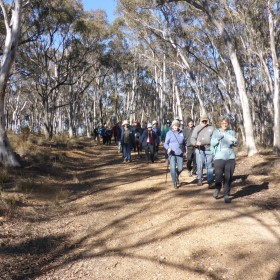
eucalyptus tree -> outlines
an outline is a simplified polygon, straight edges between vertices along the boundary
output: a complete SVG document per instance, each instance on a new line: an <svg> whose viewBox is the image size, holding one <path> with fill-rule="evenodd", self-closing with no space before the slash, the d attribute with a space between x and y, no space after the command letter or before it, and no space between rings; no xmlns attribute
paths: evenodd
<svg viewBox="0 0 280 280"><path fill-rule="evenodd" d="M158 22L148 10L143 9L139 10L139 3L136 1L129 1L123 0L119 2L119 9L122 11L127 27L130 31L128 32L130 41L134 48L134 58L139 61L142 66L150 70L147 73L151 74L150 85L150 93L156 92L153 103L154 107L153 109L155 117L159 117L160 122L165 114L166 115L164 111L166 107L166 88L167 84L166 79L166 61L165 54L159 52L162 44L156 34L153 34L151 31L157 30ZM151 25L151 30L146 27Z"/></svg>
<svg viewBox="0 0 280 280"><path fill-rule="evenodd" d="M4 107L7 85L11 71L12 66L14 62L16 55L21 32L21 26L22 14L24 6L26 2L22 0L15 0L9 5L1 0L0 1L0 6L2 11L1 15L1 19L4 24L5 28L5 34L3 40L3 44L1 47L2 52L1 55L0 80L0 160L2 164L9 166L21 166L13 151L9 143L7 136L5 124L5 111Z"/></svg>
<svg viewBox="0 0 280 280"><path fill-rule="evenodd" d="M207 34L204 34L205 27L201 25L196 14L190 9L188 9L188 26L185 22L184 9L178 8L174 5L155 10L148 1L129 1L121 0L120 2L124 16L129 28L133 30L131 33L137 37L138 45L147 45L141 49L141 54L154 70L154 78L158 95L161 103L160 108L165 101L167 95L167 79L173 80L168 91L172 93L173 113L182 117L187 112L183 112L183 105L185 111L185 105L193 113L195 101L198 100L200 108L196 108L195 111L207 111L208 102L205 86L207 72L213 71L217 75L217 79L222 80L224 85L223 70L216 67L217 55L213 53L211 58L207 49L210 43L205 43L206 39L209 41ZM201 66L204 66L205 72L201 71ZM178 73L184 73L184 78ZM180 80L178 84L177 79L180 75ZM158 114L162 118L161 110ZM183 8L188 7L184 4ZM184 88L182 85L183 80Z"/></svg>
<svg viewBox="0 0 280 280"><path fill-rule="evenodd" d="M34 9L37 9L37 14L42 14L41 22L37 22L35 28L39 31L36 40L27 42L23 47L21 61L25 61L25 65L20 68L21 73L30 79L30 84L33 94L36 94L42 105L42 115L44 132L50 139L54 134L54 123L56 111L61 105L62 99L61 94L63 90L63 85L71 83L69 76L71 72L75 70L75 67L79 67L83 57L81 57L73 63L71 52L71 48L75 39L72 34L73 25L82 14L83 10L79 1L64 0L62 5L58 6L56 1L35 6Z"/></svg>
<svg viewBox="0 0 280 280"><path fill-rule="evenodd" d="M157 2L160 6L166 4L183 2L188 3L190 7L194 9L198 16L204 15L207 21L211 24L213 31L216 30L223 40L226 47L228 53L228 57L232 65L235 75L238 91L239 96L242 109L242 113L244 121L244 125L246 140L245 144L249 156L254 155L257 151L254 137L254 133L252 120L248 97L246 89L246 83L242 72L242 68L236 50L236 33L227 22L228 14L226 13L226 9L224 9L224 5L231 5L232 7L236 7L235 3L224 3L224 1L219 1L218 3L213 1L209 1L175 0L159 0L155 2Z"/></svg>
<svg viewBox="0 0 280 280"><path fill-rule="evenodd" d="M71 74L69 77L69 86L67 99L69 100L69 106L66 107L69 114L69 119L70 129L69 134L73 137L73 132L77 130L77 126L85 125L89 135L93 132L87 128L90 126L90 120L96 122L92 116L91 109L94 104L93 98L95 99L97 95L102 96L102 87L96 87L96 85L100 85L100 81L106 77L111 67L108 63L107 45L111 35L105 12L100 10L95 11L87 12L77 22L73 30L73 34L75 34L75 48L71 47L71 55L73 58L73 63L78 65L73 72L70 68ZM77 59L81 61L76 64ZM93 90L98 88L98 90Z"/></svg>

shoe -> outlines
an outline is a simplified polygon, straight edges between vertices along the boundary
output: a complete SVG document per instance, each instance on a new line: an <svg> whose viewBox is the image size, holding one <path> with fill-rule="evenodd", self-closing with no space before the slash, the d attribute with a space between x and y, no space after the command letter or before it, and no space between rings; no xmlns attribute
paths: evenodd
<svg viewBox="0 0 280 280"><path fill-rule="evenodd" d="M180 186L179 178L177 178L176 185L177 188L181 187Z"/></svg>
<svg viewBox="0 0 280 280"><path fill-rule="evenodd" d="M208 189L214 189L215 187L215 182L213 181L209 182L208 183Z"/></svg>
<svg viewBox="0 0 280 280"><path fill-rule="evenodd" d="M197 184L197 186L202 186L203 184L202 185L202 180L200 179L198 179Z"/></svg>
<svg viewBox="0 0 280 280"><path fill-rule="evenodd" d="M178 183L176 181L174 184L174 189L178 189L180 187L176 184Z"/></svg>
<svg viewBox="0 0 280 280"><path fill-rule="evenodd" d="M231 201L231 200L228 195L225 195L224 198L224 202L226 203L230 203Z"/></svg>
<svg viewBox="0 0 280 280"><path fill-rule="evenodd" d="M216 188L213 194L213 196L216 200L218 198L220 191L220 190Z"/></svg>

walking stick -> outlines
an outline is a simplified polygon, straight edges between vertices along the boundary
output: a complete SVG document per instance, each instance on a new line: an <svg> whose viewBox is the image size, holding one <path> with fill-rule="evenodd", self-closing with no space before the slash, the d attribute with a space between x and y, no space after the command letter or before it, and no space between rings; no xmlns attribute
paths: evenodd
<svg viewBox="0 0 280 280"><path fill-rule="evenodd" d="M165 183L167 183L167 178L169 163L171 155L168 155L167 165L166 174Z"/></svg>

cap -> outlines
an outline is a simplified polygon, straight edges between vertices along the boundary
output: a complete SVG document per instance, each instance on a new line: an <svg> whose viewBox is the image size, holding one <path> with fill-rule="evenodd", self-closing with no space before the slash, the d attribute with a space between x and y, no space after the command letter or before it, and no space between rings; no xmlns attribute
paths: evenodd
<svg viewBox="0 0 280 280"><path fill-rule="evenodd" d="M180 122L176 119L174 120L173 121L171 125L172 128L174 125L180 126Z"/></svg>

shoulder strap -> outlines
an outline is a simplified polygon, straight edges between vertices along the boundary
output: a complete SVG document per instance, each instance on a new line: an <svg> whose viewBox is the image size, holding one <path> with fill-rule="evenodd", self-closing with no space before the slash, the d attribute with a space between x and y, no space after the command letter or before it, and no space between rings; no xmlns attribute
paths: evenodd
<svg viewBox="0 0 280 280"><path fill-rule="evenodd" d="M173 130L172 131L173 133L179 145L180 145L180 144Z"/></svg>
<svg viewBox="0 0 280 280"><path fill-rule="evenodd" d="M209 125L207 123L207 125L201 128L197 133L197 138L199 134L204 128L205 128Z"/></svg>

